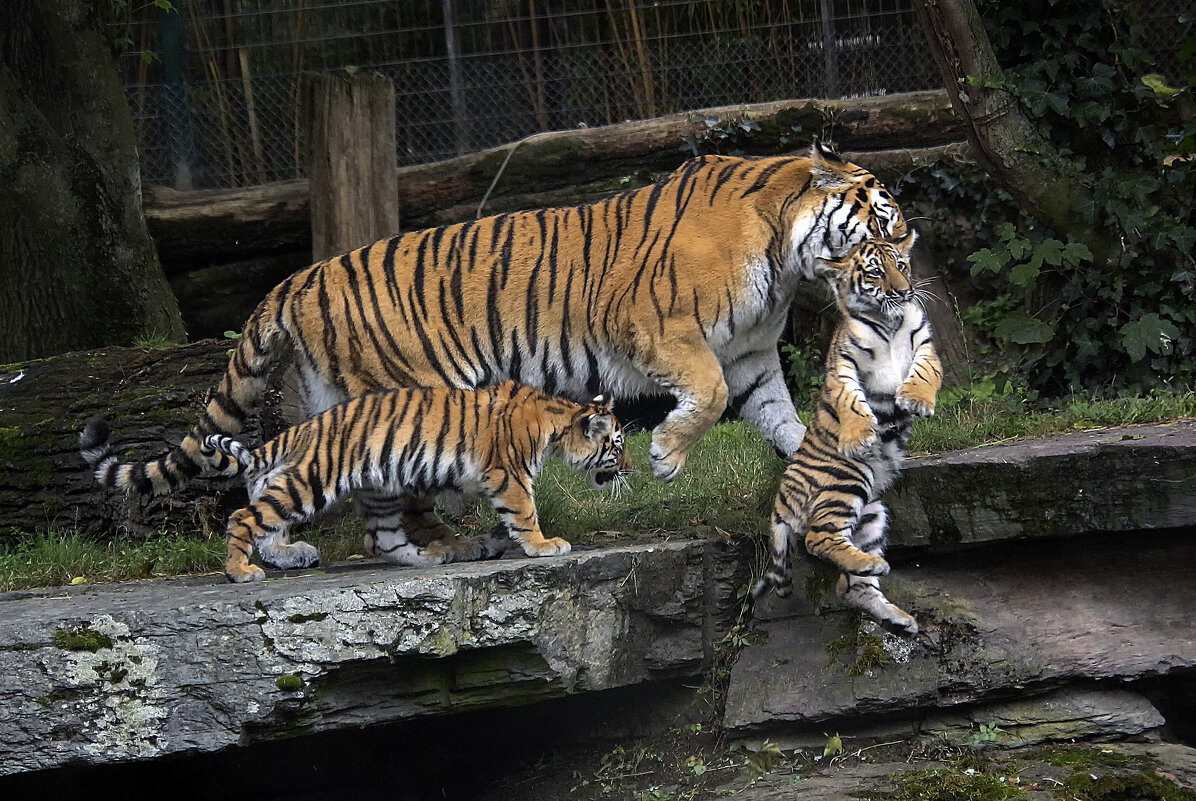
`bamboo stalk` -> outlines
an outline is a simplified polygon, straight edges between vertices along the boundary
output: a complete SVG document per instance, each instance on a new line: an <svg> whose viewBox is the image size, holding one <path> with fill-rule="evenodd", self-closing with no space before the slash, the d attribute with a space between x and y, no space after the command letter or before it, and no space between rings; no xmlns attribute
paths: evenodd
<svg viewBox="0 0 1196 801"><path fill-rule="evenodd" d="M187 8L195 39L199 50L207 54L203 61L207 73L211 82L216 99L218 112L217 119L221 134L220 140L223 147L230 183L234 186L238 185L237 164L232 147L232 139L229 127L229 107L224 91L218 63L212 53L211 41L199 19L193 3L188 3Z"/></svg>
<svg viewBox="0 0 1196 801"><path fill-rule="evenodd" d="M238 49L242 83L246 101L246 107L252 147L255 160L255 165L260 175L264 170L262 146L257 123L257 117L247 50L243 47Z"/></svg>
<svg viewBox="0 0 1196 801"><path fill-rule="evenodd" d="M528 0L529 22L532 43L535 78L534 107L538 126L542 131L548 129L548 120L545 106L544 75L542 58L540 48L538 27L536 17L534 0Z"/></svg>
<svg viewBox="0 0 1196 801"><path fill-rule="evenodd" d="M651 118L655 116L654 86L651 71L651 61L647 52L635 0L627 0L629 16L640 69L640 79L642 87L644 100L640 116L644 118Z"/></svg>

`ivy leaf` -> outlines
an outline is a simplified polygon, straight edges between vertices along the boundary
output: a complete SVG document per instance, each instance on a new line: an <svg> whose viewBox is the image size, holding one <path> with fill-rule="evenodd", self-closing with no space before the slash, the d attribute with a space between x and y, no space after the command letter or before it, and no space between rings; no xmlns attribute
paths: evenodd
<svg viewBox="0 0 1196 801"><path fill-rule="evenodd" d="M994 335L999 339L1022 345L1047 343L1054 335L1054 327L1023 312L1014 312L1004 318L994 329Z"/></svg>
<svg viewBox="0 0 1196 801"><path fill-rule="evenodd" d="M1152 73L1141 77L1141 82L1153 91L1157 96L1165 101L1169 101L1179 94L1181 90L1168 86L1163 75L1156 73Z"/></svg>

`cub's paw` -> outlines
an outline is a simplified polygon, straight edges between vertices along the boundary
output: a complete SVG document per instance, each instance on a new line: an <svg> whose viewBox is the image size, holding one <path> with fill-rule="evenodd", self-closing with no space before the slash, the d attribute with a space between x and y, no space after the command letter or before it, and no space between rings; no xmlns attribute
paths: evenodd
<svg viewBox="0 0 1196 801"><path fill-rule="evenodd" d="M874 420L860 418L849 418L844 420L840 430L838 443L840 452L849 457L863 453L876 443L877 437Z"/></svg>
<svg viewBox="0 0 1196 801"><path fill-rule="evenodd" d="M917 417L932 417L935 409L935 399L933 395L928 396L915 390L911 390L904 386L898 392L895 403L898 409L905 411Z"/></svg>
<svg viewBox="0 0 1196 801"><path fill-rule="evenodd" d="M887 575L890 571L890 565L885 559L867 554L861 554L858 560L852 560L856 563L843 566L847 573L860 576L882 576Z"/></svg>
<svg viewBox="0 0 1196 801"><path fill-rule="evenodd" d="M226 565L225 576L230 582L237 583L249 583L259 581L265 578L265 573L263 569L255 565L248 564L242 567Z"/></svg>
<svg viewBox="0 0 1196 801"><path fill-rule="evenodd" d="M363 536L363 553L369 557L375 557L379 556L379 551L377 547L376 539L373 534L368 533Z"/></svg>
<svg viewBox="0 0 1196 801"><path fill-rule="evenodd" d="M523 551L529 556L535 557L556 556L567 555L571 550L571 544L562 538L550 538L544 539L539 542L523 542Z"/></svg>
<svg viewBox="0 0 1196 801"><path fill-rule="evenodd" d="M305 542L300 541L292 543L269 546L264 545L258 549L261 561L283 570L296 569L303 569L320 565L320 554L317 548Z"/></svg>

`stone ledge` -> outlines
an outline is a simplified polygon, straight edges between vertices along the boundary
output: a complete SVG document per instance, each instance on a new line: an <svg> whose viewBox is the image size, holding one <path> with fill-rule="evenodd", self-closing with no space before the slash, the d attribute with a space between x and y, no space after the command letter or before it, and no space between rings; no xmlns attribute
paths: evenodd
<svg viewBox="0 0 1196 801"><path fill-rule="evenodd" d="M882 581L889 597L916 616L924 630L915 638L882 633L871 621L860 624L828 593L813 603L800 590L827 585L803 580L810 567L795 576L796 593L789 599L766 598L757 605L758 627L765 641L745 648L731 674L724 723L730 728L762 731L832 725L869 715L898 715L917 721L950 709L966 710L969 705L1021 700L1072 684L1116 683L1196 670L1196 633L1189 588L1196 586L1196 542L1187 531L1128 538L1114 534L993 547L894 565L894 573Z"/></svg>
<svg viewBox="0 0 1196 801"><path fill-rule="evenodd" d="M891 513L890 542L895 546L943 546L1025 538L1063 536L1099 531L1135 531L1196 526L1196 420L1166 424L1140 425L1078 432L1039 439L1000 444L909 460L899 482L885 497Z"/></svg>
<svg viewBox="0 0 1196 801"><path fill-rule="evenodd" d="M737 560L714 557L723 547L710 541L616 547L545 560L513 559L426 569L402 569L374 564L246 586L225 584L222 579L172 581L11 593L0 597L0 775L63 765L119 762L189 751L212 751L247 742L536 700L703 672L715 634L747 576L730 577ZM55 631L77 631L89 628L96 650L68 650L55 641Z"/></svg>

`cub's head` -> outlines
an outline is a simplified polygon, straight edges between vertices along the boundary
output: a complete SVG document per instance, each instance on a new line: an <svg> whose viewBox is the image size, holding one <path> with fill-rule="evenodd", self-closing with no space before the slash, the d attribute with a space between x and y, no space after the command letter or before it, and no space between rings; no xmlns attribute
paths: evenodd
<svg viewBox="0 0 1196 801"><path fill-rule="evenodd" d="M902 317L906 304L916 301L916 289L911 275L909 256L917 234L911 229L904 237L896 240L876 239L865 240L839 259L817 259L816 274L828 282L842 311L846 314L861 314L874 317L878 312L888 318Z"/></svg>
<svg viewBox="0 0 1196 801"><path fill-rule="evenodd" d="M618 490L622 485L624 475L631 471L630 459L625 449L624 431L614 412L611 401L600 395L590 402L583 405L574 413L567 429L561 436L557 444L558 455L579 472L585 474L597 486Z"/></svg>

